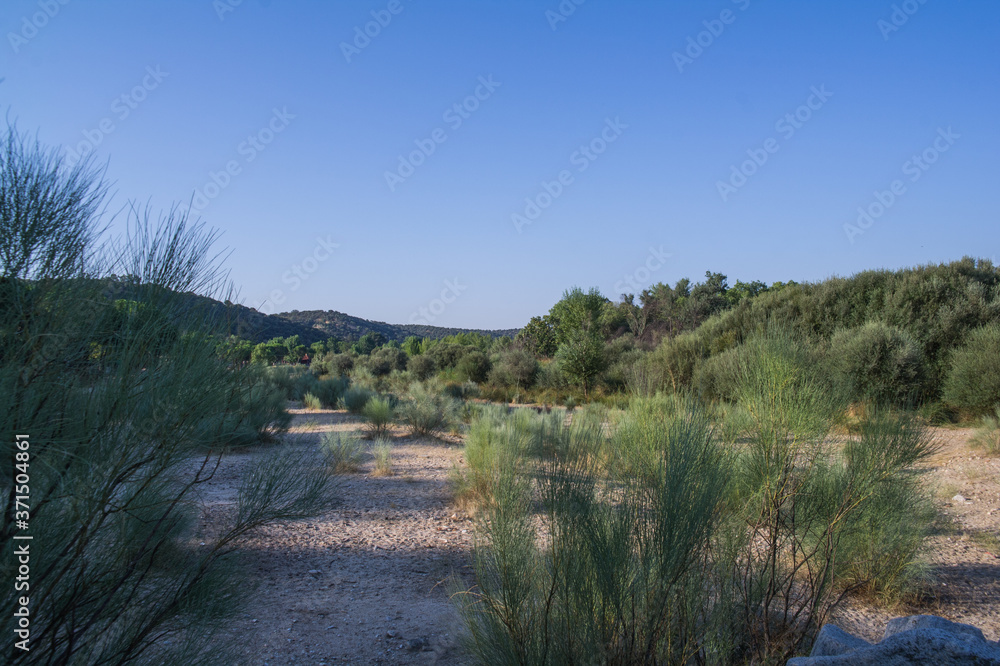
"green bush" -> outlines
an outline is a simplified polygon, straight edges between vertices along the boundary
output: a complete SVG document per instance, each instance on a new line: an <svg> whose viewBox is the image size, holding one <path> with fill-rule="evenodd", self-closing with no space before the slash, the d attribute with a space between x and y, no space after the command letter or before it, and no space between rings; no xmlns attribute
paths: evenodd
<svg viewBox="0 0 1000 666"><path fill-rule="evenodd" d="M423 384L415 384L410 387L408 400L401 405L398 411L399 418L406 424L413 435L424 436L447 430L458 421L458 414L460 403L454 398L444 395L433 387Z"/></svg>
<svg viewBox="0 0 1000 666"><path fill-rule="evenodd" d="M948 403L979 416L990 414L1000 403L1000 324L994 323L977 329L971 332L965 344L953 352L950 358L950 368L944 386L944 398Z"/></svg>
<svg viewBox="0 0 1000 666"><path fill-rule="evenodd" d="M0 454L5 462L0 472L4 519L0 550L5 580L12 581L17 546L26 543L12 538L16 491L15 455L30 454L31 514L31 552L30 596L32 603L30 652L15 649L12 639L3 653L19 664L239 663L243 649L231 635L232 618L242 616L252 575L233 551L247 535L272 523L315 515L328 508L330 479L308 452L277 450L248 467L230 508L215 514L211 531L202 529L208 507L205 490L225 453L219 445L269 428L284 412L284 395L264 380L260 366L231 364L217 354L217 342L229 333L218 325L234 315L207 307L208 295L223 300L229 295L214 263L213 236L174 210L158 217L132 206L124 220L129 233L105 243L104 196L107 186L87 161L71 167L60 157L64 150L47 150L10 127L0 142ZM0 592L0 606L13 610L28 592L7 584ZM19 624L12 610L0 620L3 635L13 637ZM116 299L139 305L116 308Z"/></svg>
<svg viewBox="0 0 1000 666"><path fill-rule="evenodd" d="M853 401L902 406L916 402L922 389L925 372L923 353L919 344L905 331L881 322L870 322L858 328L842 329L834 333L830 342L828 362L834 376L845 388Z"/></svg>
<svg viewBox="0 0 1000 666"><path fill-rule="evenodd" d="M306 393L303 398L303 402L306 409L313 410L320 410L322 406L320 399L316 396L311 393Z"/></svg>
<svg viewBox="0 0 1000 666"><path fill-rule="evenodd" d="M335 409L348 387L349 381L344 377L337 377L318 380L311 388L311 392L319 401L323 408Z"/></svg>
<svg viewBox="0 0 1000 666"><path fill-rule="evenodd" d="M372 391L363 387L352 386L344 392L341 399L346 409L353 414L361 414L365 406L376 394Z"/></svg>
<svg viewBox="0 0 1000 666"><path fill-rule="evenodd" d="M366 419L365 429L370 437L377 437L384 436L388 431L392 424L394 416L394 410L388 398L373 397L367 401L360 414Z"/></svg>
<svg viewBox="0 0 1000 666"><path fill-rule="evenodd" d="M664 388L676 392L680 392L691 387L696 367L699 361L708 354L699 335L695 333L683 333L675 337L665 339L649 357L649 362L656 373L664 378L665 382Z"/></svg>
<svg viewBox="0 0 1000 666"><path fill-rule="evenodd" d="M529 388L534 384L538 371L538 363L534 357L526 351L518 349L510 349L500 353L490 373L489 382L507 388L524 389Z"/></svg>
<svg viewBox="0 0 1000 666"><path fill-rule="evenodd" d="M424 381L433 376L437 369L435 362L431 357L421 354L410 358L407 364L408 369L417 381Z"/></svg>
<svg viewBox="0 0 1000 666"><path fill-rule="evenodd" d="M364 448L357 436L344 434L339 432L328 432L323 435L320 445L320 449L325 456L329 467L334 473L350 473L357 472L360 468L364 458Z"/></svg>
<svg viewBox="0 0 1000 666"><path fill-rule="evenodd" d="M859 425L859 436L842 443L830 441L834 418L844 409L807 344L772 332L751 337L733 352L734 404L722 403L720 418L732 422L729 432L715 428L700 407L675 394L633 399L622 414L590 406L566 428L563 415L488 407L472 422L466 442L467 473L452 473L461 500L478 506L480 543L475 552L476 592L457 596L468 630L470 652L483 664L564 663L780 663L807 650L809 641L845 593L856 589L892 602L921 580L918 548L933 517L932 505L915 471L933 451L921 423L904 414L869 410Z"/></svg>
<svg viewBox="0 0 1000 666"><path fill-rule="evenodd" d="M456 367L461 378L465 380L477 383L481 383L486 381L489 375L492 365L488 357L480 351L475 350L468 353L460 359Z"/></svg>

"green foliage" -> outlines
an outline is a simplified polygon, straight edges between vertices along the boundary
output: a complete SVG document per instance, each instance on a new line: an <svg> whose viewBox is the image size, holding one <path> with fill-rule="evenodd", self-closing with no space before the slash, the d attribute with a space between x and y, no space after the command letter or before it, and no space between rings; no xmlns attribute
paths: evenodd
<svg viewBox="0 0 1000 666"><path fill-rule="evenodd" d="M394 371L401 371L406 369L407 365L407 354L400 349L386 346L372 352L366 361L365 365L375 377L382 377L387 375Z"/></svg>
<svg viewBox="0 0 1000 666"><path fill-rule="evenodd" d="M580 330L598 330L601 316L605 305L608 301L596 287L584 293L578 286L564 292L562 299L553 306L548 314L547 319L552 328L556 345L560 346L566 343L574 333Z"/></svg>
<svg viewBox="0 0 1000 666"><path fill-rule="evenodd" d="M586 398L595 379L607 366L603 341L596 331L577 329L560 346L556 355L556 359L563 371L574 381L581 385Z"/></svg>
<svg viewBox="0 0 1000 666"><path fill-rule="evenodd" d="M537 357L550 358L556 353L557 345L555 333L547 317L536 317L531 318L529 322L517 335L515 339L527 351Z"/></svg>
<svg viewBox="0 0 1000 666"><path fill-rule="evenodd" d="M361 411L361 415L368 421L365 425L365 429L369 437L381 437L385 435L391 426L395 415L393 407L388 398L377 397L373 397L367 401Z"/></svg>
<svg viewBox="0 0 1000 666"><path fill-rule="evenodd" d="M708 354L700 337L695 333L683 333L675 337L666 339L650 356L649 361L650 368L665 379L665 388L675 392L679 392L691 387L694 377L695 369L701 359Z"/></svg>
<svg viewBox="0 0 1000 666"><path fill-rule="evenodd" d="M845 593L856 590L893 602L920 582L919 546L934 515L925 488L913 472L934 451L918 421L872 409L859 425L859 437L830 445L833 421L845 404L831 388L809 345L777 330L754 335L730 352L733 403L719 405L723 428L715 428L700 407L675 394L632 398L624 414L588 407L566 428L563 415L541 416L527 410L484 409L472 423L466 442L467 473L452 474L461 500L479 507L481 543L475 551L476 589L457 597L468 628L470 650L479 663L781 663L801 651Z"/></svg>
<svg viewBox="0 0 1000 666"><path fill-rule="evenodd" d="M964 345L953 352L950 359L950 367L944 386L944 397L946 401L957 407L977 415L989 414L1000 405L1000 324L994 323L972 331Z"/></svg>
<svg viewBox="0 0 1000 666"><path fill-rule="evenodd" d="M528 388L534 384L538 370L538 363L531 354L523 350L512 348L500 353L489 376L489 381L494 384L505 387L512 387L516 389Z"/></svg>
<svg viewBox="0 0 1000 666"><path fill-rule="evenodd" d="M420 355L418 356L412 356L409 360L407 364L408 369L417 381L424 381L433 376L437 369L435 362L429 355Z"/></svg>
<svg viewBox="0 0 1000 666"><path fill-rule="evenodd" d="M321 379L311 386L311 393L318 398L322 407L329 409L335 409L344 393L346 392L349 382L345 377L337 377L331 378Z"/></svg>
<svg viewBox="0 0 1000 666"><path fill-rule="evenodd" d="M361 414L366 404L374 397L375 393L367 388L352 386L345 391L341 399L346 409L353 414Z"/></svg>
<svg viewBox="0 0 1000 666"><path fill-rule="evenodd" d="M408 356L413 357L420 355L422 352L422 338L420 337L411 335L405 338L401 347Z"/></svg>
<svg viewBox="0 0 1000 666"><path fill-rule="evenodd" d="M319 410L322 408L322 404L319 398L311 393L306 393L303 398L304 407L310 410Z"/></svg>
<svg viewBox="0 0 1000 666"><path fill-rule="evenodd" d="M467 381L481 383L486 381L492 367L489 358L482 352L477 350L467 353L459 362L456 368L461 378Z"/></svg>
<svg viewBox="0 0 1000 666"><path fill-rule="evenodd" d="M407 425L413 435L424 436L448 430L457 421L460 404L455 398L443 394L441 387L422 383L416 383L410 386L408 399L398 408L398 415L401 421Z"/></svg>
<svg viewBox="0 0 1000 666"><path fill-rule="evenodd" d="M356 435L337 432L326 432L320 440L320 449L326 458L329 468L335 473L354 473L360 469L364 458L364 448L360 440Z"/></svg>
<svg viewBox="0 0 1000 666"><path fill-rule="evenodd" d="M386 337L381 333L377 332L370 332L362 335L358 341L351 347L351 351L356 355L365 356L370 355L376 349L384 345L387 341Z"/></svg>
<svg viewBox="0 0 1000 666"><path fill-rule="evenodd" d="M829 364L837 380L846 387L853 400L880 404L902 406L913 403L919 394L924 376L923 353L916 341L906 332L896 327L879 322L870 322L858 328L841 330L834 333L830 343Z"/></svg>
<svg viewBox="0 0 1000 666"><path fill-rule="evenodd" d="M283 409L284 397L271 388L258 367L235 364L217 354L217 342L223 335L214 312L192 305L192 293L217 293L225 287L213 262L213 237L174 211L155 219L147 209L128 212L128 236L99 246L105 185L86 162L72 168L63 164L59 151L45 149L10 128L0 147L0 453L6 461L15 461L17 435L29 437L32 544L31 581L31 649L16 660L20 664L235 663L240 657L225 624L242 610L249 575L232 553L242 538L272 522L302 518L326 509L328 480L305 454L279 450L248 470L231 510L220 513L209 534L201 530L204 489L222 460L221 447L266 428ZM0 549L6 574L16 560L15 467L7 463L0 468L0 494L4 499ZM7 584L0 593L0 605L9 610L27 593ZM9 611L0 621L3 634L13 637L17 619Z"/></svg>

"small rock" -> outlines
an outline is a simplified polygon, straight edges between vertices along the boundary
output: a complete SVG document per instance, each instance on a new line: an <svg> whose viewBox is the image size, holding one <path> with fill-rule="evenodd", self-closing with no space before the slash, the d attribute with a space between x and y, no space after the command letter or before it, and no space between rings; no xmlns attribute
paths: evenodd
<svg viewBox="0 0 1000 666"><path fill-rule="evenodd" d="M398 634L398 632L394 630L391 630L386 632L386 636L389 638L395 638Z"/></svg>
<svg viewBox="0 0 1000 666"><path fill-rule="evenodd" d="M960 494L956 494L952 499L954 501L960 503L966 502L966 498Z"/></svg>
<svg viewBox="0 0 1000 666"><path fill-rule="evenodd" d="M424 644L422 640L418 638L419 639L411 639L408 643L408 650L413 652L422 650Z"/></svg>

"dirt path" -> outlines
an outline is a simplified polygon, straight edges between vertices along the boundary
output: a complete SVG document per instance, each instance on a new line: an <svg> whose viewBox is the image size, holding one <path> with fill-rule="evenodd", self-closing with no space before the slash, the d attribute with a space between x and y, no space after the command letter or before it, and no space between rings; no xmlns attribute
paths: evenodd
<svg viewBox="0 0 1000 666"><path fill-rule="evenodd" d="M446 476L460 453L460 446L428 438L412 439L397 428L394 439L392 476L372 476L373 462L369 454L361 472L343 476L336 493L340 502L329 512L311 520L273 526L256 535L244 548L260 586L251 605L252 614L234 623L233 633L245 637L245 664L456 664L466 662L456 641L460 621L447 595L450 575L468 576L473 526L451 506ZM358 430L362 421L343 412L292 410L296 417L286 442L294 446L316 446L323 432ZM259 452L230 456L208 492L222 497L234 491L242 470Z"/></svg>

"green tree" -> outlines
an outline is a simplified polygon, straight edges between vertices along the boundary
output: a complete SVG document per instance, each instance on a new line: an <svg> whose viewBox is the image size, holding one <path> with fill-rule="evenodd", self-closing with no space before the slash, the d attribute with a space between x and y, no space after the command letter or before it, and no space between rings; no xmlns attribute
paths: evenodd
<svg viewBox="0 0 1000 666"><path fill-rule="evenodd" d="M598 327L605 305L608 301L597 288L591 288L588 292L584 292L578 286L564 292L562 299L553 306L548 315L548 320L553 329L557 347L563 344L578 330L590 330Z"/></svg>
<svg viewBox="0 0 1000 666"><path fill-rule="evenodd" d="M546 358L552 357L555 353L557 348L555 333L547 317L536 317L531 318L528 324L516 335L515 340L522 344L524 348L536 356Z"/></svg>
<svg viewBox="0 0 1000 666"><path fill-rule="evenodd" d="M555 358L565 373L583 388L584 396L587 397L596 377L607 367L604 342L596 332L578 329L570 338L559 347Z"/></svg>

